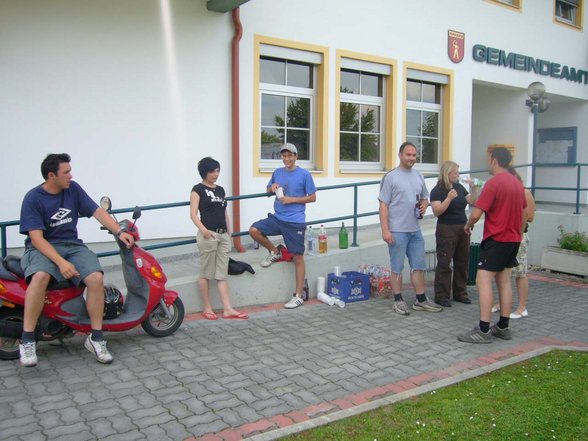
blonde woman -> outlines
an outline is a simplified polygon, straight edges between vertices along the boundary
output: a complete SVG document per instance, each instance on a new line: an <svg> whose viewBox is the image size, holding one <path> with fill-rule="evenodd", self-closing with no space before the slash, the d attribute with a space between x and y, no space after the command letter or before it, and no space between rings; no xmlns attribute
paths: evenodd
<svg viewBox="0 0 588 441"><path fill-rule="evenodd" d="M467 304L471 303L466 289L470 241L470 236L465 233L464 226L467 221L465 210L467 204L473 205L477 198L477 189L473 186L473 182L469 183L471 193L467 191L465 187L459 183L459 165L452 161L447 161L442 164L437 184L430 193L431 206L434 214L438 219L436 229L436 246L437 262L434 285L435 295L435 303L445 307L451 307L450 297L455 301ZM451 266L453 262L453 270Z"/></svg>

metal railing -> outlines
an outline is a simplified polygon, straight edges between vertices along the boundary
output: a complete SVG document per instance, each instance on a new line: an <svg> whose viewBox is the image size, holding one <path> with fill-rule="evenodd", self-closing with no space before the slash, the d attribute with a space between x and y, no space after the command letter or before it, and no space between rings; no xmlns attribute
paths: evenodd
<svg viewBox="0 0 588 441"><path fill-rule="evenodd" d="M537 186L529 187L534 197L537 190L546 190L550 191L554 190L561 191L573 191L576 193L574 214L581 214L580 209L580 196L581 192L588 191L588 187L581 187L582 173L582 167L588 167L588 163L553 163L555 164L547 163L536 163L535 165L531 164L521 165L514 168L525 167L531 167L533 171L537 168L555 168L559 167L568 168L576 168L576 187L564 187L542 186Z"/></svg>
<svg viewBox="0 0 588 441"><path fill-rule="evenodd" d="M358 213L358 192L360 187L380 184L380 180L318 187L317 192L337 190L349 188L353 188L353 209L351 214L335 217L316 219L307 221L307 225L323 224L338 221L353 220L352 235L352 241L351 246L358 247L358 219L371 216L378 216L379 210L373 211ZM574 214L580 214L580 193L588 191L587 187L581 187L581 175L582 167L587 167L588 163L576 163L572 164L535 164L535 167L576 167L576 187L537 186L529 189L533 192L537 190L558 191L576 191L575 210ZM5 257L7 253L7 228L20 225L18 220L0 222L1 256ZM166 248L196 243L196 238L166 242L143 247L148 250ZM142 206L141 211L166 209L180 207L189 206L189 201L172 203ZM226 201L242 200L268 197L268 193L258 193L245 195L227 197ZM134 207L111 210L113 214L133 212ZM118 250L98 253L99 258L118 254ZM487 170L469 170L460 173L473 175L487 172ZM233 233L233 236L243 236L248 235L248 230ZM532 163L515 166L515 168L522 168L533 167ZM437 178L437 174L427 174L426 179Z"/></svg>

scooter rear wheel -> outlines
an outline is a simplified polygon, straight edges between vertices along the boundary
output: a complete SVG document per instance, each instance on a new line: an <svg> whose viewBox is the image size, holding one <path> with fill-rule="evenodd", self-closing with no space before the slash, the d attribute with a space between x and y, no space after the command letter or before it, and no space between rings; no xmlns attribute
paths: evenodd
<svg viewBox="0 0 588 441"><path fill-rule="evenodd" d="M163 337L171 335L179 328L183 321L184 315L184 306L179 296L169 307L172 316L170 320L160 305L157 305L141 324L142 328L149 334L155 337Z"/></svg>
<svg viewBox="0 0 588 441"><path fill-rule="evenodd" d="M0 337L0 360L11 360L18 359L20 355L19 352L19 339ZM0 311L0 320L5 320L23 323L23 313L22 309L2 308Z"/></svg>

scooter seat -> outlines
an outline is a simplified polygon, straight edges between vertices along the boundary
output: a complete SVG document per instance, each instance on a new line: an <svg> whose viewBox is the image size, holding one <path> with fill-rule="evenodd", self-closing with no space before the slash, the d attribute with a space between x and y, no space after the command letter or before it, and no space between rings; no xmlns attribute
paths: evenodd
<svg viewBox="0 0 588 441"><path fill-rule="evenodd" d="M20 262L21 262L21 258L17 256L11 255L7 255L3 260L4 267L9 271L15 275L20 278L24 278L24 272L22 269Z"/></svg>
<svg viewBox="0 0 588 441"><path fill-rule="evenodd" d="M10 280L15 281L19 279L24 279L25 275L23 270L21 266L21 258L17 256L12 255L8 255L1 261L2 265L9 272L5 274L2 271L2 267L0 267L0 277ZM48 286L48 289L55 290L69 288L75 285L69 280L56 281L52 278ZM81 286L85 286L82 282Z"/></svg>
<svg viewBox="0 0 588 441"><path fill-rule="evenodd" d="M60 290L75 287L74 283L70 280L65 280L57 281L52 277L50 282L47 288L49 290ZM85 286L82 282L80 286Z"/></svg>

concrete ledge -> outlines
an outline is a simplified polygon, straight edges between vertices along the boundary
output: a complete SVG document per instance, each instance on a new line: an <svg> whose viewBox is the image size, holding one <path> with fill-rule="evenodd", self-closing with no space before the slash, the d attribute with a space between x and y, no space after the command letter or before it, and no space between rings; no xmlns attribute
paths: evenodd
<svg viewBox="0 0 588 441"><path fill-rule="evenodd" d="M250 263L256 272L255 276L246 272L241 275L228 277L232 305L238 307L274 303L287 302L293 293L295 284L293 263L287 262L274 263L270 268L262 268L259 264L267 254L265 249L247 251L246 253L233 253L231 258ZM316 279L320 276L326 277L338 265L342 271L356 270L360 264L365 263L389 266L388 246L380 239L379 225L369 232L378 239L369 241L362 241L360 246L341 250L337 248L332 234L328 254L305 256L306 270L306 278L308 279L311 298L317 298ZM202 304L197 285L198 269L194 268L191 276L170 277L168 287L179 292L188 313L202 311ZM435 250L434 224L423 228L426 250ZM210 296L214 309L222 309L215 283L211 283ZM404 281L410 281L410 270L406 261L403 276ZM433 275L429 273L426 278L431 282Z"/></svg>
<svg viewBox="0 0 588 441"><path fill-rule="evenodd" d="M241 275L229 276L228 281L231 294L231 303L236 307L281 302L287 302L293 294L295 285L294 274L294 264L290 262L275 263L270 268L263 268L258 264L266 255L266 250L259 250L249 253L246 259L244 255L237 255L231 256L236 260L248 261L256 272L255 276L247 272ZM320 276L325 276L333 271L334 266L340 266L342 271L356 270L359 264L366 263L389 265L388 249L383 242L379 241L343 250L336 249L323 255L305 256L306 270L306 278L308 279L311 297L316 298L316 279ZM197 271L194 275L170 279L167 284L168 288L178 291L188 312L202 311L202 304L197 285ZM223 309L219 298L216 283L212 282L210 286L210 297L214 308Z"/></svg>
<svg viewBox="0 0 588 441"><path fill-rule="evenodd" d="M244 253L231 252L232 259L249 263L256 272L255 276L247 272L240 275L228 277L232 305L238 307L287 302L293 294L295 285L294 276L294 265L290 262L275 263L270 268L262 268L259 264L266 256L267 251L263 249L255 250L249 249ZM306 273L312 298L316 298L316 279L320 276L326 277L338 265L342 271L357 270L358 266L365 263L389 266L388 246L381 240L381 231L378 224L360 229L358 241L361 245L343 250L338 249L336 229L329 230L329 253L305 257ZM202 301L197 285L199 270L199 259L193 251L194 246L191 253L183 256L158 257L168 279L167 287L178 292L184 303L187 314L202 311ZM428 217L421 223L425 244L425 249L434 253L435 247L435 232L436 218ZM122 275L118 267L105 268L105 281L121 288L125 286ZM223 310L221 304L215 282L210 282L210 300L215 310ZM479 241L484 222L480 222L474 231L472 241ZM402 278L407 284L410 280L410 270L406 260ZM433 271L427 272L427 281L433 282ZM434 260L430 266L434 270Z"/></svg>

